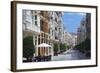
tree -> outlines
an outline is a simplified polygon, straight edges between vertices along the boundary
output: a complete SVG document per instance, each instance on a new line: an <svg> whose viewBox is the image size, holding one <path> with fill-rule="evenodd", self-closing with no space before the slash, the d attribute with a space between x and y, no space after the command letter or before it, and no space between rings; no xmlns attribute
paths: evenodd
<svg viewBox="0 0 100 73"><path fill-rule="evenodd" d="M58 44L56 43L54 43L54 52L57 52L58 50Z"/></svg>
<svg viewBox="0 0 100 73"><path fill-rule="evenodd" d="M23 57L27 58L27 60L30 58L32 58L34 53L34 49L33 38L32 36L28 37L27 37L23 39Z"/></svg>
<svg viewBox="0 0 100 73"><path fill-rule="evenodd" d="M60 50L62 51L66 51L67 45L65 44L60 43Z"/></svg>
<svg viewBox="0 0 100 73"><path fill-rule="evenodd" d="M66 48L67 46L67 50L71 48L71 45L67 45Z"/></svg>
<svg viewBox="0 0 100 73"><path fill-rule="evenodd" d="M90 51L91 49L91 40L87 38L86 40L75 46L75 48L76 48L82 52Z"/></svg>
<svg viewBox="0 0 100 73"><path fill-rule="evenodd" d="M63 51L66 51L67 46L65 45L67 44L63 44Z"/></svg>
<svg viewBox="0 0 100 73"><path fill-rule="evenodd" d="M54 43L54 48L53 46L54 50L54 54L57 54L58 50L58 44L56 43Z"/></svg>

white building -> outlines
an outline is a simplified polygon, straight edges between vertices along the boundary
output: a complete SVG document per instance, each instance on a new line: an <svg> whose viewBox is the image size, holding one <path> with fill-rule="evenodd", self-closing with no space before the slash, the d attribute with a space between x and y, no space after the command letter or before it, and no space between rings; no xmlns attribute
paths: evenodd
<svg viewBox="0 0 100 73"><path fill-rule="evenodd" d="M76 44L77 34L75 33L70 33L66 31L64 31L64 43L68 46L72 46L73 48Z"/></svg>
<svg viewBox="0 0 100 73"><path fill-rule="evenodd" d="M35 46L35 52L34 56L46 56L53 55L53 43L58 42L56 43L62 42L63 38L62 35L63 37L63 32L62 34L63 29L62 18L61 19L62 15L62 12L45 11L41 11L27 10L23 10L23 38L27 37L28 36L32 36L33 38L33 43L36 47ZM44 43L48 44L52 46L51 49L49 46L48 48L42 47L37 47L37 46L41 44Z"/></svg>
<svg viewBox="0 0 100 73"><path fill-rule="evenodd" d="M48 21L47 16L48 18L48 16L46 11L42 12L44 11L40 11L28 10L23 10L23 17L22 15L23 19L23 38L30 36L34 37L33 38L33 43L35 46L35 52L34 56L46 56L53 55L53 48L51 47L39 47L37 46L43 43L45 43L51 45L50 40L50 36L48 32L48 27L49 29L48 24L49 26Z"/></svg>
<svg viewBox="0 0 100 73"><path fill-rule="evenodd" d="M56 43L58 44L58 53L60 50L60 43L63 43L63 24L62 17L63 13L61 12L51 11L47 12L49 13L49 26L50 32L49 32L51 37L50 37L53 44ZM52 46L53 46L53 45L52 44Z"/></svg>
<svg viewBox="0 0 100 73"><path fill-rule="evenodd" d="M23 30L28 30L40 33L40 16L37 14L41 12L37 11L36 12L31 10L23 10ZM34 14L34 15L33 16L33 14Z"/></svg>
<svg viewBox="0 0 100 73"><path fill-rule="evenodd" d="M49 21L50 32L51 38L56 41L62 42L63 38L63 29L62 16L62 12L56 12L50 11L49 13L50 23Z"/></svg>
<svg viewBox="0 0 100 73"><path fill-rule="evenodd" d="M78 28L77 39L77 44L78 44L82 42L86 39L86 20L87 19L83 18L80 24L80 27Z"/></svg>
<svg viewBox="0 0 100 73"><path fill-rule="evenodd" d="M72 37L72 45L73 43L72 47L73 46L77 45L77 33L70 33Z"/></svg>

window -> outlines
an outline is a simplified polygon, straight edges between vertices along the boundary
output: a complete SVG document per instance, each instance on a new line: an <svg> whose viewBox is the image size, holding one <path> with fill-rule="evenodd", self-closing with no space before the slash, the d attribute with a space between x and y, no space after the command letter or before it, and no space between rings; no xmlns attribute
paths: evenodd
<svg viewBox="0 0 100 73"><path fill-rule="evenodd" d="M55 27L56 32L57 31L57 27Z"/></svg>
<svg viewBox="0 0 100 73"><path fill-rule="evenodd" d="M37 15L35 15L35 20L37 20Z"/></svg>
<svg viewBox="0 0 100 73"><path fill-rule="evenodd" d="M50 18L53 19L53 17Z"/></svg>
<svg viewBox="0 0 100 73"><path fill-rule="evenodd" d="M40 36L38 39L38 44L40 44Z"/></svg>
<svg viewBox="0 0 100 73"><path fill-rule="evenodd" d="M57 22L57 18L55 18L56 23Z"/></svg>
<svg viewBox="0 0 100 73"><path fill-rule="evenodd" d="M43 32L43 21L41 19L40 24L41 29Z"/></svg>
<svg viewBox="0 0 100 73"><path fill-rule="evenodd" d="M35 39L35 45L37 45L37 39Z"/></svg>
<svg viewBox="0 0 100 73"><path fill-rule="evenodd" d="M34 24L34 16L32 14L32 24Z"/></svg>
<svg viewBox="0 0 100 73"><path fill-rule="evenodd" d="M82 23L82 27L83 26L86 24Z"/></svg>
<svg viewBox="0 0 100 73"><path fill-rule="evenodd" d="M35 21L35 25L37 25L37 21Z"/></svg>
<svg viewBox="0 0 100 73"><path fill-rule="evenodd" d="M52 31L52 36L53 34L53 29Z"/></svg>
<svg viewBox="0 0 100 73"><path fill-rule="evenodd" d="M35 21L35 25L37 25L37 15L34 16Z"/></svg>

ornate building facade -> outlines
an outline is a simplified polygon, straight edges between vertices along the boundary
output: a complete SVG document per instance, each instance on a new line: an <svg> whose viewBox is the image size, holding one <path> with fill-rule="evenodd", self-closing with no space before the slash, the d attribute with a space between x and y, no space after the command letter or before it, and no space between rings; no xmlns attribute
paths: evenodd
<svg viewBox="0 0 100 73"><path fill-rule="evenodd" d="M27 10L23 10L23 17L22 15L23 19L23 38L30 36L34 37L33 38L33 43L35 46L35 51L34 56L52 56L53 54L53 43L55 42L59 42L57 43L62 42L64 41L62 41L63 39L63 32L62 34L63 30L62 17L61 19L62 15L62 12L48 11L41 11ZM38 47L40 44L44 43L45 43L51 46L52 47Z"/></svg>

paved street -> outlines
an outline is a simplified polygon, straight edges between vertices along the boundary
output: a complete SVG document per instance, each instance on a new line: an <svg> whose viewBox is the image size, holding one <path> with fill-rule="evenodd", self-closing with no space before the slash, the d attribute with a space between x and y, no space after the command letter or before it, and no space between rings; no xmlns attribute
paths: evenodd
<svg viewBox="0 0 100 73"><path fill-rule="evenodd" d="M85 57L85 55L79 51L77 50L70 49L68 50L67 51L63 53L58 55L59 56L53 56L53 61L57 61L66 60L74 60L87 59L87 57Z"/></svg>

